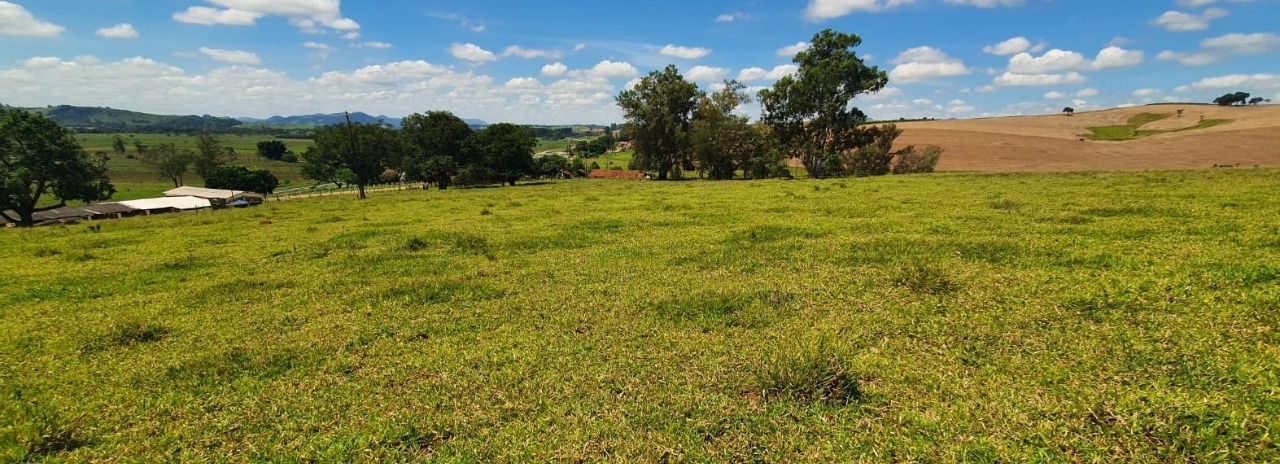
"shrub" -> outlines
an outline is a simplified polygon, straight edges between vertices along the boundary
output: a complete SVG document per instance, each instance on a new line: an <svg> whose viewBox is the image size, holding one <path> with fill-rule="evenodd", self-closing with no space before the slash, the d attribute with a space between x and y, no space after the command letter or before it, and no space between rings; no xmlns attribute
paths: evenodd
<svg viewBox="0 0 1280 464"><path fill-rule="evenodd" d="M831 403L843 405L854 403L862 399L863 393L858 378L824 338L815 343L800 346L791 352L779 353L766 353L754 373L762 397L768 400L787 398L806 403Z"/></svg>
<svg viewBox="0 0 1280 464"><path fill-rule="evenodd" d="M893 154L876 146L868 146L857 149L849 159L849 173L859 177L868 176L879 176L888 174L890 171L890 166L894 158Z"/></svg>
<svg viewBox="0 0 1280 464"><path fill-rule="evenodd" d="M289 152L281 156L280 161L288 163L296 163L300 160L296 154Z"/></svg>
<svg viewBox="0 0 1280 464"><path fill-rule="evenodd" d="M899 174L930 173L934 172L935 167L939 160L943 151L942 147L931 145L920 149L910 146L896 153L896 162L893 167L893 174Z"/></svg>

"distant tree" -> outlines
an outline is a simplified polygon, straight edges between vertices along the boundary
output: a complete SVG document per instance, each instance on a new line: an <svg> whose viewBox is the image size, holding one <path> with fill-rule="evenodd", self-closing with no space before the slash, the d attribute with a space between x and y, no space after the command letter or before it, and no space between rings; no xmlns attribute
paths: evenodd
<svg viewBox="0 0 1280 464"><path fill-rule="evenodd" d="M204 176L206 188L248 191L260 193L265 195L273 192L279 184L277 177L267 170L251 169L241 166L221 166L213 169Z"/></svg>
<svg viewBox="0 0 1280 464"><path fill-rule="evenodd" d="M338 125L324 127L315 131L314 140L318 154L313 158L315 162L327 163L334 173L344 168L349 169L355 176L359 199L366 199L365 188L379 179L381 174L388 168L391 160L397 159L402 155L404 148L399 133L389 127L379 124L346 123ZM325 171L322 167L311 171ZM310 158L307 163L314 162Z"/></svg>
<svg viewBox="0 0 1280 464"><path fill-rule="evenodd" d="M1262 97L1255 97L1253 98L1248 100L1248 104L1251 105L1257 105L1267 100Z"/></svg>
<svg viewBox="0 0 1280 464"><path fill-rule="evenodd" d="M740 168L748 159L752 158L760 147L747 118L734 113L740 106L751 102L751 98L745 92L746 85L729 79L723 89L715 93L703 95L700 99L690 128L694 157L698 164L699 174L717 180L732 179Z"/></svg>
<svg viewBox="0 0 1280 464"><path fill-rule="evenodd" d="M157 169L161 177L172 181L175 188L184 185L184 177L190 166L196 160L196 154L188 149L180 149L173 142L160 144L146 151L143 160Z"/></svg>
<svg viewBox="0 0 1280 464"><path fill-rule="evenodd" d="M794 75L784 76L771 88L759 92L764 122L771 126L773 133L793 157L799 157L812 177L825 177L831 169L840 165L840 155L867 144L867 137L859 127L868 120L866 114L851 104L858 95L877 92L888 83L888 74L873 66L867 66L853 49L862 43L857 35L841 33L828 29L813 36L810 48L797 54L793 61L800 67Z"/></svg>
<svg viewBox="0 0 1280 464"><path fill-rule="evenodd" d="M1068 116L1073 116L1075 111L1075 109L1071 107L1065 107L1062 111L1062 113Z"/></svg>
<svg viewBox="0 0 1280 464"><path fill-rule="evenodd" d="M113 139L113 146L114 152L116 156L124 156L127 150L125 142L123 138L119 135L115 135Z"/></svg>
<svg viewBox="0 0 1280 464"><path fill-rule="evenodd" d="M460 167L473 164L474 160L469 159L463 149L466 142L473 132L469 125L460 118L447 111L430 111L423 114L412 114L402 119L401 130L405 146L404 154L395 164L395 168L411 180L435 183L439 189L447 189Z"/></svg>
<svg viewBox="0 0 1280 464"><path fill-rule="evenodd" d="M136 153L139 158L143 158L145 155L147 150L147 146L140 141L135 141L134 146Z"/></svg>
<svg viewBox="0 0 1280 464"><path fill-rule="evenodd" d="M277 161L281 159L282 157L288 150L284 142L277 140L267 140L265 141L258 141L257 146L258 154L264 158Z"/></svg>
<svg viewBox="0 0 1280 464"><path fill-rule="evenodd" d="M203 177L216 168L226 163L223 159L224 151L218 138L211 133L207 129L203 129L196 135L196 150L193 165L195 171L199 176Z"/></svg>
<svg viewBox="0 0 1280 464"><path fill-rule="evenodd" d="M108 199L116 190L107 177L106 157L91 155L82 149L73 133L43 115L18 109L0 108L0 215L10 222L23 226L32 226L34 213L65 206L67 201L93 202ZM36 207L47 194L58 200L58 204L50 207Z"/></svg>
<svg viewBox="0 0 1280 464"><path fill-rule="evenodd" d="M506 123L499 123L487 127L473 134L466 143L465 149L476 162L471 165L496 181L514 186L521 177L534 173L533 152L538 140L525 127Z"/></svg>
<svg viewBox="0 0 1280 464"><path fill-rule="evenodd" d="M632 89L621 92L615 99L634 131L630 134L634 143L635 154L632 160L634 165L643 169L657 171L659 180L667 180L673 171L692 167L690 162L691 148L689 129L697 100L701 94L696 85L685 80L674 65L669 65L662 71L654 71L644 78Z"/></svg>
<svg viewBox="0 0 1280 464"><path fill-rule="evenodd" d="M1250 94L1246 92L1235 92L1225 94L1213 100L1213 103L1222 106L1243 105L1247 104L1250 97Z"/></svg>

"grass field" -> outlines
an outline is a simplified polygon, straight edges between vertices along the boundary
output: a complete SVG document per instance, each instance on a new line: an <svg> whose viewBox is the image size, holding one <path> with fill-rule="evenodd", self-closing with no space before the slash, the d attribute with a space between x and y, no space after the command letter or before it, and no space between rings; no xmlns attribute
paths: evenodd
<svg viewBox="0 0 1280 464"><path fill-rule="evenodd" d="M1217 119L1201 119L1197 124L1187 127L1169 130L1146 130L1140 129L1145 125L1170 118L1174 113L1141 113L1130 118L1126 124L1096 127L1090 127L1091 140L1116 141L1125 141L1148 136L1167 133L1203 129L1220 125L1230 122L1229 120Z"/></svg>
<svg viewBox="0 0 1280 464"><path fill-rule="evenodd" d="M367 202L331 197L273 203L253 209L202 212L0 232L0 282L0 460L105 461L486 461L1029 462L1275 462L1280 456L1270 431L1280 430L1280 269L1279 170L1251 169L1110 174L950 174L862 179L708 182L569 181L516 187L375 194Z"/></svg>

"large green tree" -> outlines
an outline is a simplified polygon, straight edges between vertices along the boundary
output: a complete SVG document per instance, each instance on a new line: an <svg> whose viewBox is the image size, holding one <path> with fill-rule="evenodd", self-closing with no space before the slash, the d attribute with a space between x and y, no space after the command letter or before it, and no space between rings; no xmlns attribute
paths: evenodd
<svg viewBox="0 0 1280 464"><path fill-rule="evenodd" d="M695 84L685 80L674 65L669 65L662 71L654 71L644 78L632 89L621 92L615 99L634 130L631 134L635 150L633 163L643 169L657 171L659 180L667 180L674 169L691 168L691 142L689 131L693 113L701 93Z"/></svg>
<svg viewBox="0 0 1280 464"><path fill-rule="evenodd" d="M106 174L106 156L91 155L82 149L72 133L45 116L15 109L1 108L0 113L0 215L9 221L25 226L33 225L33 213L67 205L67 201L93 202L108 199L116 191ZM37 207L48 194L59 200L55 206Z"/></svg>
<svg viewBox="0 0 1280 464"><path fill-rule="evenodd" d="M473 134L466 144L466 150L475 162L472 169L477 169L492 180L514 186L519 178L535 173L533 155L538 140L526 127L499 122Z"/></svg>
<svg viewBox="0 0 1280 464"><path fill-rule="evenodd" d="M858 126L866 122L866 114L851 104L856 96L881 90L888 82L887 74L876 67L866 65L853 49L862 43L857 35L841 33L828 29L814 35L810 48L796 55L794 61L798 66L798 71L777 81L773 87L760 92L763 120L773 128L773 132L792 157L799 157L812 177L825 177L832 167L838 167L841 155L869 142Z"/></svg>
<svg viewBox="0 0 1280 464"><path fill-rule="evenodd" d="M423 114L412 114L402 119L401 131L406 146L404 155L394 167L411 179L435 183L439 189L446 189L461 167L473 164L474 160L470 159L464 151L464 145L473 132L469 125L460 118L447 111L430 111Z"/></svg>
<svg viewBox="0 0 1280 464"><path fill-rule="evenodd" d="M731 80L725 82L725 87L721 91L701 96L691 126L691 135L694 156L700 174L715 180L732 179L741 168L763 148L749 122L748 118L735 113L740 106L751 102L751 98L745 91L745 84Z"/></svg>
<svg viewBox="0 0 1280 464"><path fill-rule="evenodd" d="M315 133L316 155L307 158L307 163L323 163L328 166L309 170L311 172L322 172L330 170L335 173L347 168L355 177L355 183L358 188L358 198L362 200L366 198L365 188L380 178L383 172L402 156L404 149L399 132L381 124L348 123L319 128Z"/></svg>
<svg viewBox="0 0 1280 464"><path fill-rule="evenodd" d="M195 171L199 176L204 177L212 170L225 164L223 158L225 152L218 138L206 129L200 131L197 135L195 156L193 160L193 166Z"/></svg>
<svg viewBox="0 0 1280 464"><path fill-rule="evenodd" d="M181 148L170 142L160 144L144 151L143 160L157 169L161 177L172 181L175 188L184 185L184 177L190 166L196 158L196 154L189 149Z"/></svg>
<svg viewBox="0 0 1280 464"><path fill-rule="evenodd" d="M204 177L206 188L248 191L264 194L270 194L279 186L279 180L275 175L266 170L252 169L242 166L221 166L211 170Z"/></svg>

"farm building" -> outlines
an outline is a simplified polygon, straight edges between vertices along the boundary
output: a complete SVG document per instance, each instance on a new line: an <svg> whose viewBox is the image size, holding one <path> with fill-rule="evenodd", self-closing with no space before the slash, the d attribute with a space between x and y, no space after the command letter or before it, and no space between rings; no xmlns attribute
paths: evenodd
<svg viewBox="0 0 1280 464"><path fill-rule="evenodd" d="M158 214L203 209L212 207L213 203L208 199L191 196L182 196L178 197L171 197L124 201L118 203L137 210L141 214Z"/></svg>
<svg viewBox="0 0 1280 464"><path fill-rule="evenodd" d="M265 196L256 192L233 190L225 190L183 186L164 192L166 197L194 197L208 200L216 207L221 207L233 202L242 200L251 204L260 204L264 202Z"/></svg>
<svg viewBox="0 0 1280 464"><path fill-rule="evenodd" d="M64 207L33 213L33 220L36 225L70 221L110 219L131 216L137 213L135 209L116 203L102 203L93 205L70 207ZM8 225L7 221L0 217L0 226ZM9 211L11 216L17 216L16 212Z"/></svg>

